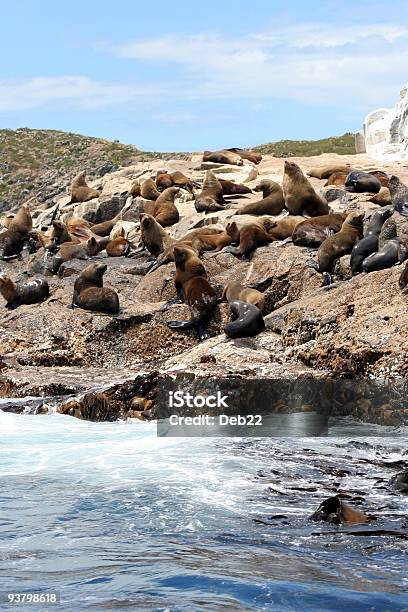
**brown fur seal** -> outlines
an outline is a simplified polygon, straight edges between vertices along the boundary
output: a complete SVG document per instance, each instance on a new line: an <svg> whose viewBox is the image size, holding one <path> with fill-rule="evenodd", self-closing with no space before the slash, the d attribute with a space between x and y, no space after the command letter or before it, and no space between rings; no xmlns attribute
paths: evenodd
<svg viewBox="0 0 408 612"><path fill-rule="evenodd" d="M405 289L406 286L407 288L408 282L408 261L407 263L399 278L399 285L401 289Z"/></svg>
<svg viewBox="0 0 408 612"><path fill-rule="evenodd" d="M49 260L45 267L56 275L62 263L76 259L85 260L99 253L101 249L101 244L100 246L93 236L85 242L80 243L64 242L60 247L56 255Z"/></svg>
<svg viewBox="0 0 408 612"><path fill-rule="evenodd" d="M302 216L294 216L290 215L277 220L269 219L265 220L263 224L265 229L273 241L277 241L284 240L292 236L293 232L297 226L299 224L305 221L305 218Z"/></svg>
<svg viewBox="0 0 408 612"><path fill-rule="evenodd" d="M145 248L155 257L157 257L174 241L152 215L145 214L140 214L141 240Z"/></svg>
<svg viewBox="0 0 408 612"><path fill-rule="evenodd" d="M377 252L379 243L379 235L385 221L393 214L394 210L392 206L389 206L374 213L369 220L364 236L353 248L351 254L350 263L353 276L361 271L362 273L364 260L371 254Z"/></svg>
<svg viewBox="0 0 408 612"><path fill-rule="evenodd" d="M277 215L281 213L285 206L282 187L277 183L271 180L263 179L254 189L254 191L261 191L263 195L263 199L245 205L239 208L236 214L239 215L245 214L256 215Z"/></svg>
<svg viewBox="0 0 408 612"><path fill-rule="evenodd" d="M295 245L311 247L318 247L327 237L340 231L343 223L347 215L346 214L334 213L336 214L323 215L305 220L298 224L296 226L292 234L292 240Z"/></svg>
<svg viewBox="0 0 408 612"><path fill-rule="evenodd" d="M379 192L371 197L369 201L379 205L382 206L386 206L391 204L392 202L391 195L388 187L384 186L382 186Z"/></svg>
<svg viewBox="0 0 408 612"><path fill-rule="evenodd" d="M161 192L168 188L173 186L174 184L171 175L163 171L157 173L156 178L156 185L159 192Z"/></svg>
<svg viewBox="0 0 408 612"><path fill-rule="evenodd" d="M224 150L214 152L208 151L204 151L203 156L203 162L210 162L222 164L228 164L233 165L242 166L244 162L241 156L236 153L232 151Z"/></svg>
<svg viewBox="0 0 408 612"><path fill-rule="evenodd" d="M347 191L355 193L363 193L367 192L372 193L378 193L381 188L381 184L378 178L369 173L357 171L353 171L349 173L346 179L345 186Z"/></svg>
<svg viewBox="0 0 408 612"><path fill-rule="evenodd" d="M323 501L320 505L316 512L311 515L310 519L317 521L325 521L330 523L339 524L345 523L352 524L368 523L370 521L370 517L359 510L353 508L344 502L339 497L335 496Z"/></svg>
<svg viewBox="0 0 408 612"><path fill-rule="evenodd" d="M158 190L154 181L149 178L142 183L140 189L140 195L145 199L155 201L160 196L160 192Z"/></svg>
<svg viewBox="0 0 408 612"><path fill-rule="evenodd" d="M199 185L195 183L181 172L179 171L175 171L170 174L171 178L173 182L174 186L186 189L188 191L193 192L193 187Z"/></svg>
<svg viewBox="0 0 408 612"><path fill-rule="evenodd" d="M320 167L315 167L309 170L307 173L308 176L320 179L328 179L332 174L340 172L350 173L350 165L339 164L337 165L328 165Z"/></svg>
<svg viewBox="0 0 408 612"><path fill-rule="evenodd" d="M21 255L24 245L29 239L30 232L32 231L32 219L31 214L27 205L22 205L16 214L11 220L6 231L0 236L0 257L4 259Z"/></svg>
<svg viewBox="0 0 408 612"><path fill-rule="evenodd" d="M86 172L82 171L74 178L71 184L70 189L71 199L70 203L79 203L88 201L92 199L97 198L101 195L101 192L89 187L86 182L85 175L86 177Z"/></svg>
<svg viewBox="0 0 408 612"><path fill-rule="evenodd" d="M327 180L324 186L344 186L349 172L336 172L332 174L331 174Z"/></svg>
<svg viewBox="0 0 408 612"><path fill-rule="evenodd" d="M250 287L245 287L237 281L229 281L223 290L221 301L225 300L229 302L237 300L254 305L262 311L265 305L265 298L264 294Z"/></svg>
<svg viewBox="0 0 408 612"><path fill-rule="evenodd" d="M340 231L334 235L326 239L319 248L318 252L319 272L330 272L333 264L334 260L346 254L350 253L355 245L363 236L363 227L364 213L354 212L348 214L344 222Z"/></svg>
<svg viewBox="0 0 408 612"><path fill-rule="evenodd" d="M293 162L285 161L283 182L282 186L285 200L285 205L289 212L294 215L307 214L312 217L322 215L329 214L329 207L326 201L316 193L312 185L304 175L299 166Z"/></svg>
<svg viewBox="0 0 408 612"><path fill-rule="evenodd" d="M251 337L256 335L265 330L265 323L260 309L250 303L239 300L234 300L229 303L234 318L235 319L224 327L224 332L229 338Z"/></svg>
<svg viewBox="0 0 408 612"><path fill-rule="evenodd" d="M222 187L224 195L236 195L252 193L251 189L245 185L236 183L232 181L223 179L218 179Z"/></svg>
<svg viewBox="0 0 408 612"><path fill-rule="evenodd" d="M95 311L110 314L117 314L119 311L119 301L118 294L113 289L103 287L103 276L107 268L106 264L96 263L92 263L82 271L75 281L72 302L72 308L77 307L87 310Z"/></svg>
<svg viewBox="0 0 408 612"><path fill-rule="evenodd" d="M173 225L179 221L179 213L174 201L179 192L178 187L170 187L163 191L156 200L152 215L162 227L167 227Z"/></svg>
<svg viewBox="0 0 408 612"><path fill-rule="evenodd" d="M362 266L364 272L371 272L386 269L391 267L397 263L403 263L408 256L408 247L404 242L397 238L397 228L396 223L393 218L388 218L385 222L381 230L380 236L378 241L379 249L377 253L373 253L364 259Z"/></svg>
<svg viewBox="0 0 408 612"><path fill-rule="evenodd" d="M176 266L175 285L178 297L184 301L189 307L191 312L191 319L188 321L170 321L166 323L171 329L186 330L194 328L196 330L200 340L202 340L208 337L208 333L206 329L206 325L213 313L217 303L216 292L206 279L206 271L197 255L192 249L186 247L174 246L174 255Z"/></svg>
<svg viewBox="0 0 408 612"><path fill-rule="evenodd" d="M389 189L391 196L393 205L395 209L399 213L404 216L408 216L408 187L400 181L400 180L397 176L393 175L390 179L389 184Z"/></svg>
<svg viewBox="0 0 408 612"><path fill-rule="evenodd" d="M389 182L390 178L384 171L377 170L373 170L375 171L371 171L368 173L375 177L379 180L382 186L387 187L389 186Z"/></svg>
<svg viewBox="0 0 408 612"><path fill-rule="evenodd" d="M104 237L109 236L113 228L117 222L121 220L122 212L121 210L117 215L110 220L105 221L97 224L92 225L91 228L92 233L100 237Z"/></svg>
<svg viewBox="0 0 408 612"><path fill-rule="evenodd" d="M129 254L131 249L131 245L130 241L125 238L124 233L125 233L123 227L121 232L113 239L108 242L105 247L107 255L110 257L120 257L122 256L127 257Z"/></svg>
<svg viewBox="0 0 408 612"><path fill-rule="evenodd" d="M6 301L6 309L14 309L23 304L32 304L41 302L49 297L49 287L47 281L43 279L35 279L27 283L15 283L9 276L1 275L0 278L0 292Z"/></svg>
<svg viewBox="0 0 408 612"><path fill-rule="evenodd" d="M239 242L239 246L237 247L228 246L223 249L223 252L228 252L238 256L241 255L243 259L248 260L253 251L259 246L264 246L273 240L261 224L253 223L246 224L239 230L236 222L231 222L227 224L226 229L227 233L231 236L233 242Z"/></svg>
<svg viewBox="0 0 408 612"><path fill-rule="evenodd" d="M246 159L250 161L255 164L259 164L262 160L262 155L254 150L250 150L238 148L230 148L226 150L236 153L243 159Z"/></svg>
<svg viewBox="0 0 408 612"><path fill-rule="evenodd" d="M128 192L128 195L133 197L137 197L141 195L141 185L139 181L140 180L136 180L131 186Z"/></svg>
<svg viewBox="0 0 408 612"><path fill-rule="evenodd" d="M195 207L198 212L211 212L224 209L225 202L224 202L222 185L216 176L210 169L206 174L201 193L195 196Z"/></svg>
<svg viewBox="0 0 408 612"><path fill-rule="evenodd" d="M214 234L203 234L199 235L192 240L192 248L200 255L206 251L213 251L218 252L222 250L227 245L231 244L232 239L228 232L225 231L220 233Z"/></svg>

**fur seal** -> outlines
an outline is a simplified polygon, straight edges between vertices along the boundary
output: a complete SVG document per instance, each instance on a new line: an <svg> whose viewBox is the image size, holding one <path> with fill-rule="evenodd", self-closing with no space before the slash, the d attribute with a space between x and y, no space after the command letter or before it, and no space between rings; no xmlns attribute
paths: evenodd
<svg viewBox="0 0 408 612"><path fill-rule="evenodd" d="M327 238L319 247L318 252L319 272L330 272L333 264L334 260L346 254L350 253L357 241L363 237L363 227L364 213L356 212L350 212L343 223L340 231L334 235Z"/></svg>
<svg viewBox="0 0 408 612"><path fill-rule="evenodd" d="M291 237L297 225L305 221L305 217L301 216L288 215L288 216L282 218L277 220L267 219L262 223L269 236L271 237L272 241L279 241L284 240Z"/></svg>
<svg viewBox="0 0 408 612"><path fill-rule="evenodd" d="M194 250L187 247L179 246L174 246L174 257L176 266L175 285L178 298L183 301L189 306L191 313L191 319L187 321L168 321L167 324L171 329L184 330L195 329L200 340L206 339L208 335L206 328L208 322L212 315L217 304L217 299L215 291L208 281L205 269Z"/></svg>
<svg viewBox="0 0 408 612"><path fill-rule="evenodd" d="M261 191L263 195L263 199L245 205L239 208L236 214L239 215L245 214L256 215L279 215L285 207L285 202L281 186L277 183L271 180L263 179L254 189L254 191Z"/></svg>
<svg viewBox="0 0 408 612"><path fill-rule="evenodd" d="M370 521L370 517L359 510L353 508L338 497L334 496L327 499L322 502L316 512L311 515L310 519L316 521L324 521L338 525L343 523L354 524L367 523Z"/></svg>
<svg viewBox="0 0 408 612"><path fill-rule="evenodd" d="M208 170L204 180L202 190L199 194L195 196L195 207L198 212L211 212L225 209L225 202L223 196L223 189L220 182L212 170Z"/></svg>
<svg viewBox="0 0 408 612"><path fill-rule="evenodd" d="M365 172L355 171L351 171L348 175L346 179L345 186L347 191L357 193L363 193L367 192L372 193L378 193L380 190L382 185L378 178L369 173Z"/></svg>
<svg viewBox="0 0 408 612"><path fill-rule="evenodd" d="M408 255L408 246L397 237L397 227L394 219L390 218L383 225L378 242L379 244L379 249L377 253L373 253L364 259L362 266L364 272L371 272L389 268L395 264L404 262Z"/></svg>
<svg viewBox="0 0 408 612"><path fill-rule="evenodd" d="M125 232L123 227L121 231L114 239L108 241L105 248L106 252L109 257L119 257L123 256L126 257L129 255L131 248L131 243L124 236Z"/></svg>
<svg viewBox="0 0 408 612"><path fill-rule="evenodd" d="M233 242L239 243L238 247L227 246L223 250L223 252L228 252L238 256L242 256L243 259L248 260L253 251L259 246L263 246L272 241L271 237L260 223L250 223L243 225L240 230L235 222L231 222L226 225L226 231L231 237Z"/></svg>
<svg viewBox="0 0 408 612"><path fill-rule="evenodd" d="M245 185L236 183L232 181L224 179L218 179L222 187L224 195L238 195L252 193L251 189Z"/></svg>
<svg viewBox="0 0 408 612"><path fill-rule="evenodd" d="M392 203L391 195L388 187L384 186L382 186L379 192L371 197L369 201L379 205L382 206L386 206Z"/></svg>
<svg viewBox="0 0 408 612"><path fill-rule="evenodd" d="M329 236L339 232L346 217L346 214L334 213L335 214L323 215L305 220L297 224L292 234L292 240L295 245L311 247L318 247Z"/></svg>
<svg viewBox="0 0 408 612"><path fill-rule="evenodd" d="M340 172L345 172L348 174L350 171L350 165L339 164L337 165L328 165L320 167L315 167L307 171L307 176L319 179L328 179L332 174Z"/></svg>
<svg viewBox="0 0 408 612"><path fill-rule="evenodd" d="M329 207L326 201L316 193L313 187L297 164L289 161L285 161L283 182L282 186L285 200L285 205L289 212L294 215L307 214L312 217L316 216L329 214Z"/></svg>
<svg viewBox="0 0 408 612"><path fill-rule="evenodd" d="M393 206L390 206L375 212L371 217L368 223L364 236L352 249L350 262L352 274L355 275L363 270L363 261L371 254L377 252L378 249L379 237L383 224L394 212Z"/></svg>
<svg viewBox="0 0 408 612"><path fill-rule="evenodd" d="M253 304L239 300L234 300L229 303L232 313L235 317L233 321L229 323L224 327L224 331L227 336L231 338L248 337L254 336L265 330L265 323L260 309Z"/></svg>
<svg viewBox="0 0 408 612"><path fill-rule="evenodd" d="M86 177L86 171L82 171L75 177L71 183L70 190L71 199L70 203L80 203L88 201L92 199L97 198L101 195L101 192L89 187L86 182L85 175Z"/></svg>
<svg viewBox="0 0 408 612"><path fill-rule="evenodd" d="M142 183L140 187L140 195L145 199L151 200L153 201L157 200L160 195L160 193L157 188L155 183L150 177Z"/></svg>
<svg viewBox="0 0 408 612"><path fill-rule="evenodd" d="M128 192L128 196L137 197L141 195L141 185L139 181L140 180L136 180L131 186Z"/></svg>
<svg viewBox="0 0 408 612"><path fill-rule="evenodd" d="M222 232L217 234L201 234L197 236L193 239L191 244L193 249L200 255L206 251L213 251L217 252L221 251L224 247L228 246L233 241L230 235L226 230Z"/></svg>
<svg viewBox="0 0 408 612"><path fill-rule="evenodd" d="M32 219L31 214L27 205L22 205L16 214L10 221L7 230L0 236L0 257L6 259L17 256L20 256L25 244L29 239L30 232L32 231Z"/></svg>
<svg viewBox="0 0 408 612"><path fill-rule="evenodd" d="M101 248L100 243L99 245L93 236L85 242L80 243L68 242L64 242L60 247L56 255L49 260L44 267L56 275L62 263L75 259L86 260L100 252Z"/></svg>
<svg viewBox="0 0 408 612"><path fill-rule="evenodd" d="M229 281L223 290L221 301L225 299L229 302L238 300L246 303L255 305L261 312L265 305L265 298L264 294L250 287L245 287L240 283L236 281Z"/></svg>
<svg viewBox="0 0 408 612"><path fill-rule="evenodd" d="M244 164L242 157L238 154L232 151L224 150L214 152L208 151L204 151L203 156L203 162L210 162L222 164L227 164L241 166Z"/></svg>
<svg viewBox="0 0 408 612"><path fill-rule="evenodd" d="M179 192L179 188L175 187L171 187L166 189L160 194L155 203L152 214L156 221L163 227L167 227L173 225L179 221L179 213L174 201Z"/></svg>
<svg viewBox="0 0 408 612"><path fill-rule="evenodd" d="M179 171L175 171L170 174L171 178L173 182L174 186L186 189L188 191L191 193L193 192L193 187L197 187L199 184L195 183L181 172Z"/></svg>
<svg viewBox="0 0 408 612"><path fill-rule="evenodd" d="M158 191L161 192L168 188L173 186L174 184L171 175L163 171L161 171L157 173L156 178L156 186Z"/></svg>
<svg viewBox="0 0 408 612"><path fill-rule="evenodd" d="M389 487L397 491L408 492L408 470L404 470L394 475L390 480L388 484Z"/></svg>
<svg viewBox="0 0 408 612"><path fill-rule="evenodd" d="M407 263L399 278L399 285L401 289L405 289L405 288L408 284L408 261Z"/></svg>
<svg viewBox="0 0 408 612"><path fill-rule="evenodd" d="M107 264L96 263L92 263L81 272L75 281L72 302L72 308L77 307L87 310L96 311L111 314L117 314L119 311L119 301L118 294L113 289L103 287L103 276L107 268Z"/></svg>
<svg viewBox="0 0 408 612"><path fill-rule="evenodd" d="M324 186L344 186L349 172L335 172L329 176Z"/></svg>
<svg viewBox="0 0 408 612"><path fill-rule="evenodd" d="M23 304L32 304L41 302L49 297L49 286L46 280L42 279L35 279L27 283L15 283L9 276L1 275L0 278L0 292L6 301L6 308L11 310L16 308Z"/></svg>
<svg viewBox="0 0 408 612"><path fill-rule="evenodd" d="M389 186L389 182L390 178L384 171L377 170L373 170L375 171L371 171L368 173L375 177L379 180L382 186L387 187Z"/></svg>
<svg viewBox="0 0 408 612"><path fill-rule="evenodd" d="M244 149L235 147L226 150L237 154L243 159L246 159L250 161L255 164L259 164L262 160L262 155L259 153L253 150Z"/></svg>
<svg viewBox="0 0 408 612"><path fill-rule="evenodd" d="M389 184L389 189L391 196L393 205L395 209L399 213L404 216L408 216L408 187L400 181L400 180L397 176L393 175L390 179Z"/></svg>
<svg viewBox="0 0 408 612"><path fill-rule="evenodd" d="M158 257L173 241L173 240L164 229L156 220L153 216L145 213L140 215L141 240L144 246L154 257Z"/></svg>

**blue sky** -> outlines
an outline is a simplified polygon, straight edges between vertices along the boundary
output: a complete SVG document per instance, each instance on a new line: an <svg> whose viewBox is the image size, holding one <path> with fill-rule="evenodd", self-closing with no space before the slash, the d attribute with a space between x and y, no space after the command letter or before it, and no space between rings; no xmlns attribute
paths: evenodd
<svg viewBox="0 0 408 612"><path fill-rule="evenodd" d="M60 129L132 143L145 150L168 151L213 149L230 146L249 146L282 139L315 139L359 129L366 114L375 108L395 105L400 87L408 81L408 2L324 1L309 2L260 0L186 1L74 0L14 0L2 3L2 20L0 84L0 128L26 127Z"/></svg>

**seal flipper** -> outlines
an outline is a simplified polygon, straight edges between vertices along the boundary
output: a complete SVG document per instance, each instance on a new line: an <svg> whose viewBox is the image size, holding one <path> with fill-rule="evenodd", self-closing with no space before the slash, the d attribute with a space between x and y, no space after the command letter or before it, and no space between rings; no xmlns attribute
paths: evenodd
<svg viewBox="0 0 408 612"><path fill-rule="evenodd" d="M167 326L172 329L183 330L187 330L191 329L194 325L194 322L191 320L185 321L187 320L181 321L176 320L172 320L167 322Z"/></svg>

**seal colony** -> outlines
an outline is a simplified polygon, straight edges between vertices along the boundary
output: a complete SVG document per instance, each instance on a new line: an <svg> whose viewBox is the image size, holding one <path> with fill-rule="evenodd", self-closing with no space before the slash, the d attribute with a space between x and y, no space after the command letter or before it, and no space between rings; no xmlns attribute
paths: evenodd
<svg viewBox="0 0 408 612"><path fill-rule="evenodd" d="M172 319L165 322L171 330L193 332L202 341L210 334L209 327L223 301L228 301L230 322L224 325L225 336L234 338L257 335L265 329L264 317L272 307L259 287L225 274L223 286L211 282L212 260L219 257L235 257L250 263L257 249L276 243L283 248L288 241L312 254L306 267L321 275L321 286L336 281L347 283L338 273L339 259L350 255L351 277L402 264L408 257L407 236L399 236L393 214L408 215L408 187L396 176L389 176L379 168L361 170L346 164L334 164L305 170L297 163L287 160L282 163L281 179L262 176L258 169L263 158L258 152L234 148L218 151L205 151L202 157L201 179L164 165L160 170L144 170L123 193L123 205L105 217L92 220L93 202L99 203L104 186L91 187L86 180L86 168L74 177L69 187L70 199L67 212L58 204L39 226L33 220L30 202L22 205L15 215L7 214L2 220L4 228L0 235L0 255L10 266L15 258L26 258L25 252L34 253L36 273L51 279L53 275L65 276L68 263L83 260L87 262L72 284L72 307L113 316L120 312L120 287L103 287L103 276L108 269L104 257L142 259L143 263L135 267L135 275L145 276L144 284L154 283L161 267L168 264L173 269L175 298L168 300L162 310L163 314L182 302L190 309L190 319ZM12 274L0 276L0 290L9 309L25 304L35 304L47 298L50 291L46 278L38 278L25 283L12 281ZM345 203L339 213L339 197L347 199L349 194L368 194L373 208L365 213ZM187 204L196 216L195 225L187 226L183 207ZM408 283L406 269L400 275L399 285L403 291ZM321 181L321 190L311 183L310 177ZM335 199L323 189L335 189ZM252 178L244 179L244 170Z"/></svg>

